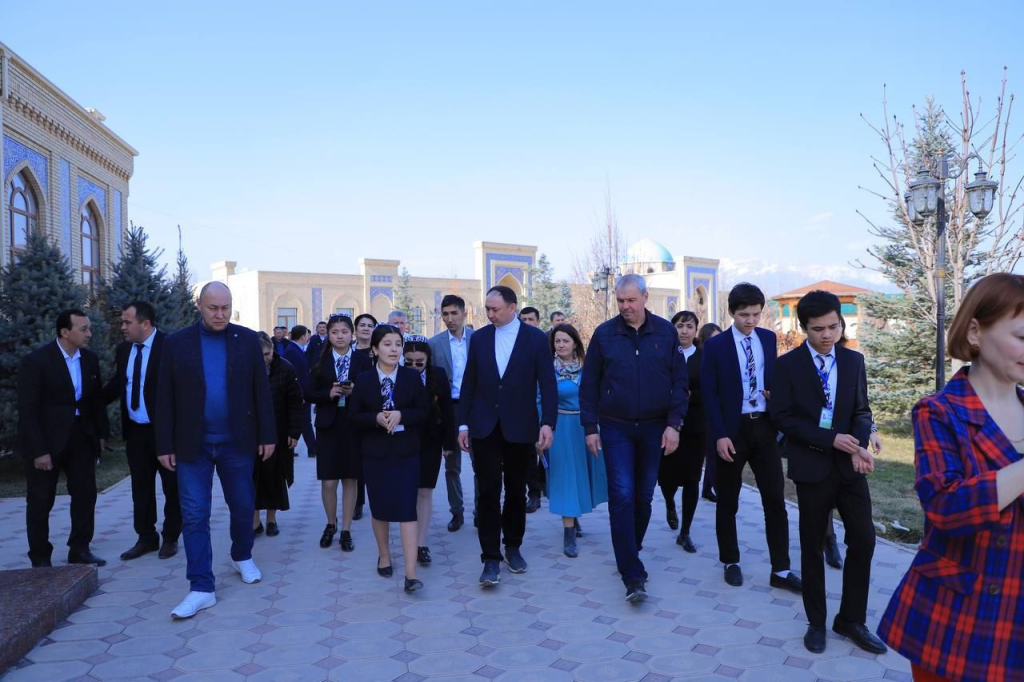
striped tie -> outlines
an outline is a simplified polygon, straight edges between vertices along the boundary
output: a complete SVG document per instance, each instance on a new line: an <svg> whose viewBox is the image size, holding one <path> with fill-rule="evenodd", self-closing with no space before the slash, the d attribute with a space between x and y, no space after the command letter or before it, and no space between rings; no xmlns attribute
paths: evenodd
<svg viewBox="0 0 1024 682"><path fill-rule="evenodd" d="M746 366L749 390L748 395L748 402L752 407L756 407L758 402L757 398L758 392L758 387L756 369L756 364L752 348L752 340L749 335L743 339L746 358Z"/></svg>

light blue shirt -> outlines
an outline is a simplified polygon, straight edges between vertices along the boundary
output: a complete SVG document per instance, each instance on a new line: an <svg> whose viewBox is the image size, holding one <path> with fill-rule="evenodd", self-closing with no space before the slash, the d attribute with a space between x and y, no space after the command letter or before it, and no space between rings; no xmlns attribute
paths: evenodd
<svg viewBox="0 0 1024 682"><path fill-rule="evenodd" d="M499 376L503 378L509 363L512 352L522 323L518 318L514 318L509 324L495 328L495 357L498 369Z"/></svg>
<svg viewBox="0 0 1024 682"><path fill-rule="evenodd" d="M81 356L78 349L73 356L69 356L64 350L58 340L57 345L65 359L68 370L74 387L76 404L82 397L82 389ZM75 415L80 416L80 411L76 409Z"/></svg>
<svg viewBox="0 0 1024 682"><path fill-rule="evenodd" d="M133 344L128 359L126 375L126 389L129 400L127 401L129 418L135 423L144 424L150 423L144 395L145 380L149 361L152 352L152 348L157 330L153 329L149 337L143 343L141 375L139 390L140 394L139 410L132 410L130 398L134 379L134 364L138 349L137 345Z"/></svg>
<svg viewBox="0 0 1024 682"><path fill-rule="evenodd" d="M459 339L447 331L452 360L451 396L454 401L460 399L461 386L468 358L468 344L466 334L464 328L462 338Z"/></svg>
<svg viewBox="0 0 1024 682"><path fill-rule="evenodd" d="M750 335L752 351L756 368L755 374L757 382L756 404L751 406L749 394L749 379L747 371L747 360L744 339L748 338L738 331L734 324L731 329L736 347L738 357L742 387L742 413L744 414L767 411L766 399L760 392L765 389L764 374L764 352L759 337L754 330Z"/></svg>
<svg viewBox="0 0 1024 682"><path fill-rule="evenodd" d="M835 348L833 347L828 354L820 354L808 342L804 343L811 355L815 368L820 370L821 363L818 359L819 355L824 356L824 372L828 374L828 380L829 394L831 398L833 410L835 409L838 370L836 364Z"/></svg>

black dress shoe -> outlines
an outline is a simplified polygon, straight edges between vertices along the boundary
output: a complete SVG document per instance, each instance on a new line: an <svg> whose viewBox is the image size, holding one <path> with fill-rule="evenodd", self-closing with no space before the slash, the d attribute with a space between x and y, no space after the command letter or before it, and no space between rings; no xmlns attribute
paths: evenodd
<svg viewBox="0 0 1024 682"><path fill-rule="evenodd" d="M678 530L679 524L679 520L675 506L666 508L666 519L669 526L671 530Z"/></svg>
<svg viewBox="0 0 1024 682"><path fill-rule="evenodd" d="M460 514L458 515L453 515L451 521L448 523L447 528L449 532L455 532L459 530L464 524L464 516Z"/></svg>
<svg viewBox="0 0 1024 682"><path fill-rule="evenodd" d="M802 582L800 576L791 570L786 577L782 578L778 576L773 572L770 576L770 586L790 591L798 594L802 594Z"/></svg>
<svg viewBox="0 0 1024 682"><path fill-rule="evenodd" d="M333 542L333 538L337 530L335 525L331 524L327 524L320 540L320 546L323 548L329 548Z"/></svg>
<svg viewBox="0 0 1024 682"><path fill-rule="evenodd" d="M132 547L120 555L121 560L127 561L135 559L159 549L159 545L157 544L146 543L139 541Z"/></svg>
<svg viewBox="0 0 1024 682"><path fill-rule="evenodd" d="M342 530L340 534L339 543L343 552L350 552L354 551L354 545L350 531Z"/></svg>
<svg viewBox="0 0 1024 682"><path fill-rule="evenodd" d="M686 552L691 553L696 553L697 549L689 536L680 534L677 538L676 544L682 547Z"/></svg>
<svg viewBox="0 0 1024 682"><path fill-rule="evenodd" d="M743 585L743 575L739 565L737 564L732 564L725 567L724 574L725 580L727 584L738 587Z"/></svg>
<svg viewBox="0 0 1024 682"><path fill-rule="evenodd" d="M826 541L824 549L824 554L826 562L829 566L835 569L843 569L843 559L837 544L835 535L829 537Z"/></svg>
<svg viewBox="0 0 1024 682"><path fill-rule="evenodd" d="M429 547L418 547L417 560L420 565L427 565L431 564L432 560Z"/></svg>
<svg viewBox="0 0 1024 682"><path fill-rule="evenodd" d="M357 505L354 509L353 516L353 520L361 520L363 517L363 505Z"/></svg>
<svg viewBox="0 0 1024 682"><path fill-rule="evenodd" d="M648 597L643 581L638 583L634 583L628 586L627 587L626 601L632 603L639 603L645 601Z"/></svg>
<svg viewBox="0 0 1024 682"><path fill-rule="evenodd" d="M536 496L530 495L525 507L525 513L533 513L537 511L541 506L540 497Z"/></svg>
<svg viewBox="0 0 1024 682"><path fill-rule="evenodd" d="M707 492L702 495L702 497L710 502L715 503L717 502L717 495L713 492Z"/></svg>
<svg viewBox="0 0 1024 682"><path fill-rule="evenodd" d="M849 623L836 616L833 625L833 631L840 635L848 638L857 646L863 650L875 654L885 654L888 650L886 645L863 624L859 623Z"/></svg>
<svg viewBox="0 0 1024 682"><path fill-rule="evenodd" d="M264 532L264 527L262 521L258 526L253 529L253 531L254 535L258 536L263 534Z"/></svg>
<svg viewBox="0 0 1024 682"><path fill-rule="evenodd" d="M483 587L491 587L500 583L500 562L492 560L484 561L484 568L479 580L479 585Z"/></svg>
<svg viewBox="0 0 1024 682"><path fill-rule="evenodd" d="M169 559L176 555L178 551L178 540L167 540L165 539L159 551L158 555L159 559Z"/></svg>
<svg viewBox="0 0 1024 682"><path fill-rule="evenodd" d="M809 625L804 637L804 643L805 647L809 652L817 654L824 653L826 646L826 632L825 627L819 626Z"/></svg>
<svg viewBox="0 0 1024 682"><path fill-rule="evenodd" d="M266 535L269 537L274 537L280 535L279 525L275 522L268 522L266 526Z"/></svg>
<svg viewBox="0 0 1024 682"><path fill-rule="evenodd" d="M50 559L42 559L38 560L34 560L31 562L33 568L47 568L52 567L52 563Z"/></svg>
<svg viewBox="0 0 1024 682"><path fill-rule="evenodd" d="M94 554L89 550L74 552L69 552L68 557L68 564L79 564L94 565L100 567L105 566L107 562L103 559Z"/></svg>
<svg viewBox="0 0 1024 682"><path fill-rule="evenodd" d="M423 587L423 583L419 580L414 578L412 579L406 577L404 585L404 591L407 593L412 593L419 590Z"/></svg>
<svg viewBox="0 0 1024 682"><path fill-rule="evenodd" d="M385 578L389 578L393 576L393 568L390 564L385 567L380 567L380 559L378 556L377 565L377 571L378 575Z"/></svg>

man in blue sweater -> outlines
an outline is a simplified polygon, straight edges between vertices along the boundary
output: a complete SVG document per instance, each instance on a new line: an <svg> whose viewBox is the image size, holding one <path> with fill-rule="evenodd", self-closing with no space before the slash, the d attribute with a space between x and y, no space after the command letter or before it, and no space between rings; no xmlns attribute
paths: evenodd
<svg viewBox="0 0 1024 682"><path fill-rule="evenodd" d="M262 348L254 331L230 323L232 300L230 291L224 283L211 282L202 289L199 299L201 322L166 337L160 368L160 378L155 431L158 458L163 467L177 472L182 519L182 531L191 591L172 612L173 618L187 618L215 604L212 547L210 532L211 498L214 469L218 475L230 513L231 565L245 583L258 583L262 576L252 559L254 499L253 469L256 455L265 460L273 455L276 439L274 414Z"/></svg>

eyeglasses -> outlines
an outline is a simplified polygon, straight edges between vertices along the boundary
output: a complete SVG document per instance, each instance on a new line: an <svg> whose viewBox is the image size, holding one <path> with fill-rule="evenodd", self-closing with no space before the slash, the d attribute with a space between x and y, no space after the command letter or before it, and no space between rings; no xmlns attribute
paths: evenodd
<svg viewBox="0 0 1024 682"><path fill-rule="evenodd" d="M414 367L421 368L426 367L426 360L416 360L414 361L406 360L406 366L410 367Z"/></svg>

